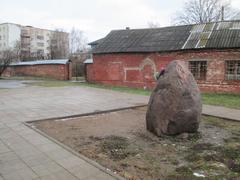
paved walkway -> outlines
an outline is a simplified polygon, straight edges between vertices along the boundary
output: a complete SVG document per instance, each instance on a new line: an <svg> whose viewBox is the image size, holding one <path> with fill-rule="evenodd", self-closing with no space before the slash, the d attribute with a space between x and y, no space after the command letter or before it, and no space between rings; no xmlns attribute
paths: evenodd
<svg viewBox="0 0 240 180"><path fill-rule="evenodd" d="M240 110L227 108L218 106L204 105L203 106L203 114L208 115L209 115L222 118L229 119L237 121L240 121Z"/></svg>
<svg viewBox="0 0 240 180"><path fill-rule="evenodd" d="M74 155L60 146L49 140L33 130L25 126L23 122L27 121L79 114L113 109L146 104L148 101L148 97L117 92L107 90L84 87L70 87L54 88L32 87L25 87L16 85L10 82L12 89L0 89L0 180L63 180L92 179L101 180L115 179L107 174L85 161ZM205 114L240 120L240 111L219 107L204 105L203 112Z"/></svg>
<svg viewBox="0 0 240 180"><path fill-rule="evenodd" d="M0 88L4 89L8 89L19 88L27 86L26 85L25 83L24 85L24 81L20 81L6 80L0 80Z"/></svg>
<svg viewBox="0 0 240 180"><path fill-rule="evenodd" d="M148 100L148 97L134 95L99 89L84 87L43 88L41 87L24 87L13 89L0 89L0 180L63 180L92 179L101 180L115 179L107 174L73 154L29 128L22 123L26 121L78 114L126 107L145 104Z"/></svg>

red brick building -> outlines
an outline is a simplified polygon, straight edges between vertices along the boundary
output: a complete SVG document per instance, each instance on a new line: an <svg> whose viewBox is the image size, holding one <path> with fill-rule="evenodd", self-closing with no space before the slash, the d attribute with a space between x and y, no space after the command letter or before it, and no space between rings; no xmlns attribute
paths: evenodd
<svg viewBox="0 0 240 180"><path fill-rule="evenodd" d="M5 71L3 75L4 76L25 76L42 77L60 80L70 80L72 76L72 72L71 63L72 62L67 59L62 59L58 60L43 60L31 61L14 63L9 66Z"/></svg>
<svg viewBox="0 0 240 180"><path fill-rule="evenodd" d="M227 21L223 22L181 26L150 29L116 30L109 33L105 38L89 44L93 47L93 63L87 65L87 80L90 82L112 85L152 89L156 83L155 76L160 69L164 67L173 60L182 60L187 62L191 71L196 79L201 90L205 92L219 92L240 93L240 21Z"/></svg>

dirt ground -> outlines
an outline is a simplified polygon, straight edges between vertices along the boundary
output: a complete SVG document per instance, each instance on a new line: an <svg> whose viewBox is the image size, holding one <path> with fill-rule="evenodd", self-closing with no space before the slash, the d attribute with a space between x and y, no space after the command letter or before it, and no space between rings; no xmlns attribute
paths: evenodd
<svg viewBox="0 0 240 180"><path fill-rule="evenodd" d="M184 134L172 137L164 136L160 138L146 131L145 120L146 108L132 109L109 113L82 117L71 119L64 119L36 122L32 124L37 128L78 152L97 162L107 168L128 179L134 180L141 179L161 179L219 179L240 179L240 123L228 121L211 117L203 117L198 133L192 134Z"/></svg>

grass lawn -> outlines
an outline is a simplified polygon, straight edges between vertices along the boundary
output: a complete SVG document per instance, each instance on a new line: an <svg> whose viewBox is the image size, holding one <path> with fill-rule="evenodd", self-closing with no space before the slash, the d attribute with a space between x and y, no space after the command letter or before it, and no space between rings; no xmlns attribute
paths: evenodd
<svg viewBox="0 0 240 180"><path fill-rule="evenodd" d="M26 84L38 86L49 87L56 87L73 86L83 86L96 88L107 89L117 91L125 92L135 94L137 94L149 96L151 93L151 91L147 90L133 88L123 87L110 86L106 85L96 84L89 83L77 82L64 81L48 80L48 81L30 82L26 82Z"/></svg>
<svg viewBox="0 0 240 180"><path fill-rule="evenodd" d="M236 95L232 94L224 94L208 93L203 93L202 95L203 103L206 104L219 106L223 106L231 108L240 109L240 94Z"/></svg>
<svg viewBox="0 0 240 180"><path fill-rule="evenodd" d="M81 83L77 83L68 81L64 81L50 80L42 80L44 81L28 82L24 83L26 84L35 86L50 87L58 87L73 86L79 86L80 84Z"/></svg>
<svg viewBox="0 0 240 180"><path fill-rule="evenodd" d="M27 80L45 80L43 81L55 80L53 79L41 77L26 76L14 76L12 77L0 77L0 80L24 80L22 81Z"/></svg>
<svg viewBox="0 0 240 180"><path fill-rule="evenodd" d="M100 88L130 93L143 95L150 96L151 92L150 90L136 89L135 88L121 87L102 85L99 84L83 83L76 82L62 81L48 80L46 81L32 82L28 84L34 85L48 87L55 87L74 86L84 86L96 88ZM230 108L240 109L240 94L236 95L232 94L226 94L208 93L203 93L202 96L203 103L206 104L220 106L224 106Z"/></svg>

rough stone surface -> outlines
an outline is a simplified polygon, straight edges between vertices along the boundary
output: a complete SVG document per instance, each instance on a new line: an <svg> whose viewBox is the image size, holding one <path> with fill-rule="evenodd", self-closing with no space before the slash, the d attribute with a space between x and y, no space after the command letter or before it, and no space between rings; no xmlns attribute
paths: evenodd
<svg viewBox="0 0 240 180"><path fill-rule="evenodd" d="M183 133L192 133L197 131L199 126L201 116L202 108L201 97L199 89L195 80L193 76L189 71L186 63L182 61L173 61L166 67L165 74L160 77L154 90L149 101L149 105L146 117L146 121L147 129L152 132L158 136L164 135L175 135Z"/></svg>

